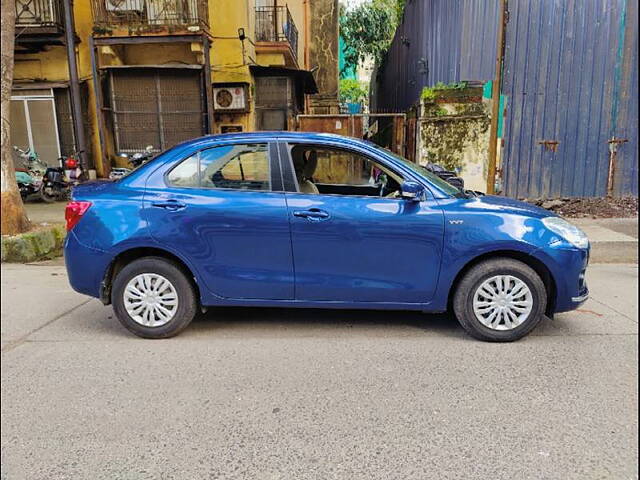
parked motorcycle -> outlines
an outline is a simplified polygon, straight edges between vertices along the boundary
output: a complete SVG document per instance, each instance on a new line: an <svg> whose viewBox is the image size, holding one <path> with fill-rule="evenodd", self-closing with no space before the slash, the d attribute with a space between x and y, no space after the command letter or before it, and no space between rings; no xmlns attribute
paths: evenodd
<svg viewBox="0 0 640 480"><path fill-rule="evenodd" d="M65 158L61 157L59 160L63 166L66 178L71 185L74 186L84 180L84 173L80 163L79 158L80 154L84 152L84 149L78 152L74 151L71 155Z"/></svg>
<svg viewBox="0 0 640 480"><path fill-rule="evenodd" d="M71 190L73 186L79 182L79 175L76 173L79 168L77 161L72 157L68 157L72 160L67 167L66 161L63 157L59 157L60 167L54 167L48 166L43 176L41 192L41 198L46 202L51 203L57 200L62 200L69 199L71 195ZM67 176L66 170L74 171L74 182L72 183Z"/></svg>
<svg viewBox="0 0 640 480"><path fill-rule="evenodd" d="M438 164L428 163L425 168L452 185L461 189L465 188L464 187L464 180L460 177L453 171L449 171L442 166Z"/></svg>
<svg viewBox="0 0 640 480"><path fill-rule="evenodd" d="M464 187L464 179L458 176L455 171L450 171L438 164L429 163L424 167L428 170L452 185L458 188L465 193L469 195L476 196L481 196L486 195L482 192L478 191L466 190Z"/></svg>
<svg viewBox="0 0 640 480"><path fill-rule="evenodd" d="M146 147L144 152L139 152L134 154L130 157L125 153L119 153L119 157L128 159L128 162L133 168L126 168L118 167L111 170L109 177L112 180L116 180L125 176L137 168L146 163L153 158L153 146L150 145Z"/></svg>
<svg viewBox="0 0 640 480"><path fill-rule="evenodd" d="M21 161L22 165L16 165L15 170L16 180L22 200L27 200L28 198L36 195L40 196L42 185L42 178L47 169L47 165L39 159L37 153L29 148L23 150L15 146L13 147Z"/></svg>

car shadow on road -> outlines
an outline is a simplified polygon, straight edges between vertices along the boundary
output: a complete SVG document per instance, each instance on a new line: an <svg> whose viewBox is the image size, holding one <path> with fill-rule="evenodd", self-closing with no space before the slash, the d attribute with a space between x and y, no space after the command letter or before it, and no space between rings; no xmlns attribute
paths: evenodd
<svg viewBox="0 0 640 480"><path fill-rule="evenodd" d="M447 314L426 314L419 312L403 311L316 309L244 307L211 307L206 313L198 315L191 326L181 335L197 334L216 330L233 336L245 333L268 336L306 336L310 335L331 336L347 334L361 335L398 336L434 335L452 337L463 337L464 335L455 318Z"/></svg>

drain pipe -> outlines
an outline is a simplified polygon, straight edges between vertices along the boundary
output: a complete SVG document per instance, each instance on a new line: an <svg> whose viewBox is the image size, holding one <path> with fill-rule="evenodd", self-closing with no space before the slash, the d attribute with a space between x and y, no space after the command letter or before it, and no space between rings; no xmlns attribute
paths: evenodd
<svg viewBox="0 0 640 480"><path fill-rule="evenodd" d="M500 108L500 96L504 56L504 41L507 17L507 0L501 0L498 28L496 56L496 65L495 76L492 83L492 105L488 155L487 194L495 194L495 189L497 154L497 135L499 122Z"/></svg>
<svg viewBox="0 0 640 480"><path fill-rule="evenodd" d="M72 0L63 0L64 9L65 35L70 84L70 96L72 112L75 141L75 146L84 175L88 176L88 169L86 147L82 113L80 88L77 65L75 50L75 34L73 8L73 4Z"/></svg>

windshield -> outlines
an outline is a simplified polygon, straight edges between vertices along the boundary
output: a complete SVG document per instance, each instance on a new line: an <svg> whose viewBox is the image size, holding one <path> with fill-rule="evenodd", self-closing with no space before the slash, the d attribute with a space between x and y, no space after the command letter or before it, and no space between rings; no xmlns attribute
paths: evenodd
<svg viewBox="0 0 640 480"><path fill-rule="evenodd" d="M409 169L418 174L426 178L437 187L445 193L454 196L458 196L462 195L466 196L463 191L447 182L417 163L414 163L395 153L383 147L377 145L373 145L378 149L392 156Z"/></svg>

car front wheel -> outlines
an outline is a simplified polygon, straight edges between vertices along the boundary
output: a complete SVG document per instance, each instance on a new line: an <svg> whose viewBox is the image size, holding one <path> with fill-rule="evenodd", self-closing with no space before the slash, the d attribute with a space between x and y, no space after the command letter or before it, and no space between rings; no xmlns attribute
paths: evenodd
<svg viewBox="0 0 640 480"><path fill-rule="evenodd" d="M134 261L119 271L114 281L112 291L112 302L115 313L122 325L134 334L144 338L166 338L176 335L187 327L195 316L197 309L197 300L193 286L183 271L176 263L161 257L146 257Z"/></svg>
<svg viewBox="0 0 640 480"><path fill-rule="evenodd" d="M531 267L520 261L508 258L496 258L484 261L474 266L464 275L455 292L453 302L454 312L460 324L469 334L478 339L487 341L504 342L518 340L532 331L544 316L547 302L547 296L544 284L539 276Z"/></svg>

